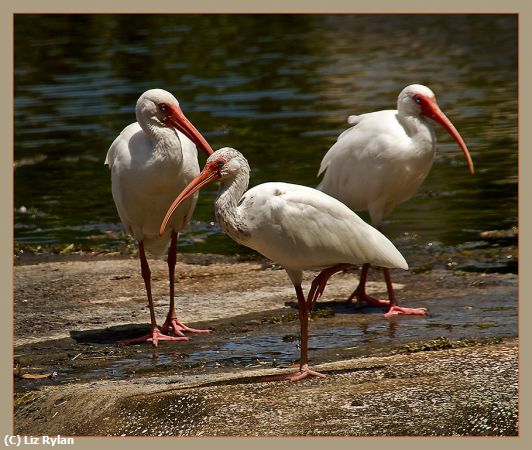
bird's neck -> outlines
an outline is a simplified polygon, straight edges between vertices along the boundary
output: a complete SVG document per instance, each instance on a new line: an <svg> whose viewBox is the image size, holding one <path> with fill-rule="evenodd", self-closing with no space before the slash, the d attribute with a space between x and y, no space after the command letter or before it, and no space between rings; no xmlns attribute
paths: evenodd
<svg viewBox="0 0 532 450"><path fill-rule="evenodd" d="M407 135L416 143L423 148L427 148L434 150L436 141L434 129L428 119L418 115L398 114L398 119L406 131Z"/></svg>
<svg viewBox="0 0 532 450"><path fill-rule="evenodd" d="M215 214L217 221L222 229L231 237L239 243L243 243L246 232L244 221L239 212L238 205L241 198L248 188L249 178L249 169L245 168L240 171L232 179L222 179L220 185L219 193L215 203Z"/></svg>
<svg viewBox="0 0 532 450"><path fill-rule="evenodd" d="M163 127L159 125L147 122L149 123L140 124L145 133L148 135L153 144L153 154L165 159L168 158L182 160L182 146L176 130L169 127Z"/></svg>

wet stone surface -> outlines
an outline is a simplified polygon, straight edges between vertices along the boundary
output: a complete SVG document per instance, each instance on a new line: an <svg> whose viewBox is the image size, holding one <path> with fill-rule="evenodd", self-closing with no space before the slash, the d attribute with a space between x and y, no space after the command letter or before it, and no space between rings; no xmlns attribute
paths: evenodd
<svg viewBox="0 0 532 450"><path fill-rule="evenodd" d="M96 382L44 388L17 396L16 432L39 434L44 432L68 435L213 435L331 435L372 436L385 435L406 436L481 435L517 435L517 345L511 340L497 344L403 355L361 358L320 365L318 369L328 375L325 379L311 379L296 383L261 382L261 378L275 370L253 370L244 374L235 372L213 375L146 377L132 381Z"/></svg>
<svg viewBox="0 0 532 450"><path fill-rule="evenodd" d="M392 272L401 305L429 308L429 316L383 318L383 310L346 304L345 299L357 282L358 271L346 272L333 277L311 320L309 350L311 366L328 374L327 379L277 383L260 382L262 376L293 369L299 358L297 310L292 288L285 272L260 259L241 262L231 258L205 255L181 255L177 270L177 310L179 318L190 326L214 329L209 335L193 335L189 342L163 343L156 350L148 345L116 346L118 340L146 333L148 314L137 260L131 258L70 256L40 258L15 266L15 361L21 374L58 374L50 379L15 378L15 429L20 434L105 435L515 435L517 431L517 276L513 273L464 272L455 268L463 258L483 262L477 250L458 254L440 252L421 258L409 257L410 266L421 270ZM168 305L165 261L152 261L157 319L163 321ZM379 271L370 271L369 294L384 296L386 290ZM515 255L515 248L500 249L496 255ZM306 286L313 277L310 272L305 277Z"/></svg>

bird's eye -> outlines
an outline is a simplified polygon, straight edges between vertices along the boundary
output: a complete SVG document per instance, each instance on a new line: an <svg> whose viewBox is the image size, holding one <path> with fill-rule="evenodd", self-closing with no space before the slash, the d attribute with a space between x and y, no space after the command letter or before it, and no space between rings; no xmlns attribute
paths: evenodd
<svg viewBox="0 0 532 450"><path fill-rule="evenodd" d="M165 103L161 103L160 105L159 103L159 108L162 112L166 112L168 108L168 105Z"/></svg>
<svg viewBox="0 0 532 450"><path fill-rule="evenodd" d="M413 98L415 102L419 104L420 102L421 104L421 97L417 95L413 95L415 96Z"/></svg>
<svg viewBox="0 0 532 450"><path fill-rule="evenodd" d="M220 169L221 168L225 165L225 161L221 160L219 160L217 161L217 165Z"/></svg>

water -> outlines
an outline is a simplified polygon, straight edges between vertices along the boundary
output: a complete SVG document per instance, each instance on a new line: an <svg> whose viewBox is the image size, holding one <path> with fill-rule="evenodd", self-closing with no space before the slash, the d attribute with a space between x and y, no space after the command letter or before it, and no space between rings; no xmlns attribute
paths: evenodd
<svg viewBox="0 0 532 450"><path fill-rule="evenodd" d="M117 248L123 241L115 235L121 226L111 197L110 174L103 162L109 145L124 126L134 121L134 105L141 92L156 86L174 92L186 114L214 147L231 146L243 151L253 168L251 185L276 180L316 186L318 163L346 125L347 115L394 108L398 94L405 85L417 82L430 86L436 93L440 106L456 126L470 149L477 173L470 177L460 148L438 127L439 149L434 167L417 196L396 209L385 226L385 233L394 239L408 233L418 235L422 243L435 242L452 245L478 240L479 230L508 228L517 224L517 15L104 15L16 15L15 19L15 241L20 244L84 244ZM192 227L180 242L181 251L232 253L239 248L215 226L210 225L216 186L201 194Z"/></svg>
<svg viewBox="0 0 532 450"><path fill-rule="evenodd" d="M379 348L394 348L402 344L411 344L415 342L474 340L515 337L518 317L517 301L515 297L510 300L499 292L483 293L481 304L472 296L450 297L432 302L430 308L431 314L423 317L396 317L391 320L383 320L375 317L373 309L369 308L363 314L343 305L333 303L319 304L320 308L333 308L337 314L332 318L321 318L311 322L309 340L310 361L315 361L317 353L323 350L321 358L338 359L338 352L346 352L343 357L366 356ZM79 369L72 370L61 367L62 377L109 377L122 378L139 372L151 372L166 368L184 367L231 368L286 367L299 361L298 323L295 321L279 330L270 329L265 333L259 330L244 332L215 343L204 344L194 349L182 343L170 349L171 345L160 347L150 352L141 346L136 353L131 350L128 355L106 361L100 366L80 373ZM195 335L193 341L201 341L202 337Z"/></svg>

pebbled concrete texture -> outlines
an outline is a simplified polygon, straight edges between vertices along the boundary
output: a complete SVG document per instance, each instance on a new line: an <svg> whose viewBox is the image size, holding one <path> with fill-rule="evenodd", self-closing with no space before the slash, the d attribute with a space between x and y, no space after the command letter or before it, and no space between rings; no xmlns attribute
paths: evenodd
<svg viewBox="0 0 532 450"><path fill-rule="evenodd" d="M500 344L379 357L360 358L315 366L328 376L324 379L310 379L299 382L261 382L261 377L280 371L272 369L230 373L214 376L141 378L133 381L105 381L44 388L18 396L15 420L17 434L192 436L382 436L517 435L517 343L511 339Z"/></svg>
<svg viewBox="0 0 532 450"><path fill-rule="evenodd" d="M214 329L210 335L192 335L189 342L164 343L156 350L146 344L123 347L114 345L120 340L146 331L148 317L143 284L135 258L57 257L38 258L15 266L15 362L19 376L15 378L14 413L15 433L23 435L234 436L437 436L464 435L513 436L518 434L518 404L517 275L512 273L479 273L445 269L451 256L439 253L416 268L415 257L409 272L393 271L394 282L400 302L405 306L429 308L428 317L399 317L384 319L382 310L345 305L345 299L357 282L357 273L346 272L334 276L318 305L318 314L310 323L310 366L327 374L326 379L309 379L298 382L265 382L263 377L292 370L298 359L297 337L298 327L293 289L285 272L262 260L243 261L210 255L181 255L177 268L176 304L180 320L192 326ZM157 318L162 321L168 309L166 262L151 261ZM380 296L386 295L380 272L370 272L369 294ZM20 374L46 374L57 372L54 378L24 379ZM496 250L502 255L515 253L515 248ZM305 287L312 281L313 273L306 273Z"/></svg>

